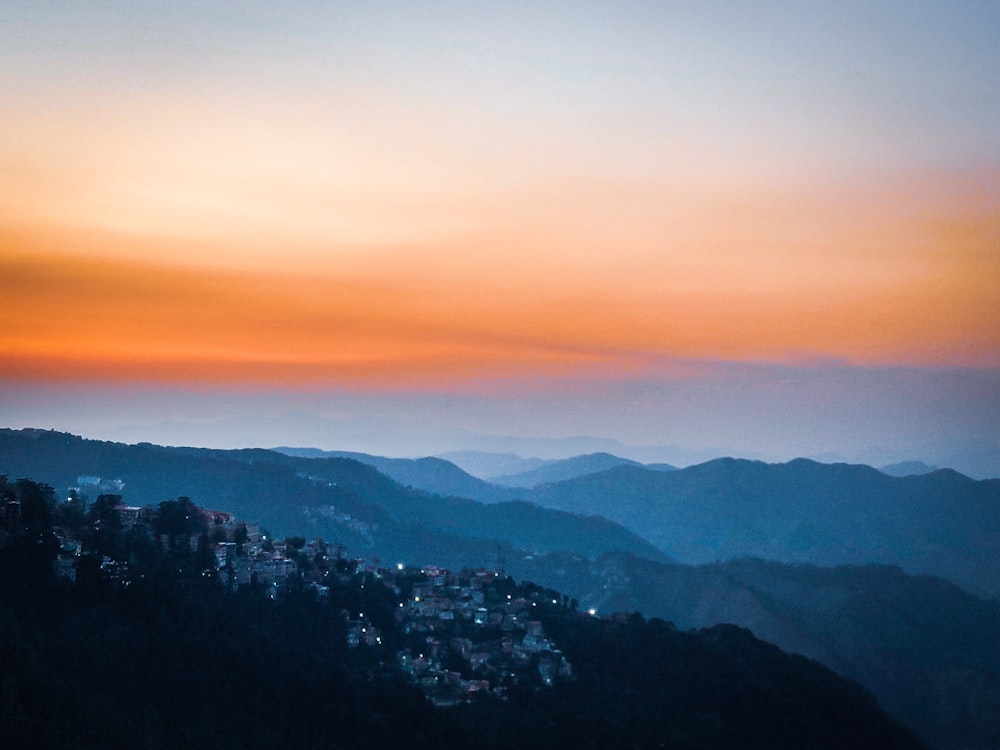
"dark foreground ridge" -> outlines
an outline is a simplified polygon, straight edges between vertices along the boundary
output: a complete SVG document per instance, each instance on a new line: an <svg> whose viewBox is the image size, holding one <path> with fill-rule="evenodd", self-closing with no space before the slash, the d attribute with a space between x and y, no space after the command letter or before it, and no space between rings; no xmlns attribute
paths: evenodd
<svg viewBox="0 0 1000 750"><path fill-rule="evenodd" d="M323 542L286 539L280 586L273 565L240 582L240 559L267 552L265 535L252 540L252 526L199 508L184 498L144 509L125 509L114 495L102 495L88 508L77 498L57 501L51 488L26 480L0 481L0 739L5 747L142 748L372 747L531 748L571 747L766 748L917 748L923 745L883 714L868 692L810 660L784 653L740 628L720 626L689 632L637 614L600 618L575 611L572 600L529 583L517 583L496 570L454 573L432 569L370 569Z"/></svg>

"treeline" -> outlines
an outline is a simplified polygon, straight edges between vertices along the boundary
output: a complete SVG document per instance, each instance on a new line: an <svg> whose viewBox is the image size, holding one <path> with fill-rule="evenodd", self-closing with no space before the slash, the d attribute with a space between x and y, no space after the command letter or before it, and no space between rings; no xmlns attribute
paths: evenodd
<svg viewBox="0 0 1000 750"><path fill-rule="evenodd" d="M551 687L517 686L503 699L489 698L452 708L436 708L393 667L391 644L402 639L392 614L400 594L371 574L330 576L325 596L294 577L275 600L258 585L231 589L196 565L189 545L161 550L144 561L132 551L137 566L126 580L78 573L76 584L57 577L52 564L59 552L53 523L67 510L46 488L27 481L0 483L0 499L20 509L0 535L0 744L5 747L109 749L126 748L441 748L663 747L674 748L915 748L921 745L882 714L869 694L816 664L757 641L747 631L725 626L685 633L664 622L635 615L607 620L580 614L560 605L538 608L546 630L573 663L575 680ZM363 603L388 636L383 646L347 648L344 614ZM512 590L527 596L537 587L511 582ZM108 543L128 545L120 528ZM84 514L84 525L93 528L96 518Z"/></svg>

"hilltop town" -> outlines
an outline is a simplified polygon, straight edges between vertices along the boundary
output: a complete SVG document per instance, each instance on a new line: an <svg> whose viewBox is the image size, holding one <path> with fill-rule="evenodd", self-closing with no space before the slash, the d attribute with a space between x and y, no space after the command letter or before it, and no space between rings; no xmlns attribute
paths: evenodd
<svg viewBox="0 0 1000 750"><path fill-rule="evenodd" d="M0 476L0 737L11 746L98 748L260 748L277 746L530 748L573 747L775 748L922 747L882 713L869 694L814 662L787 654L733 625L688 632L636 612L598 617L561 594L488 567L458 569L353 558L338 544L299 536L274 540L266 530L223 511L201 508L186 496L147 507L126 505L117 493L104 491L91 503L83 486L59 496L46 484Z"/></svg>
<svg viewBox="0 0 1000 750"><path fill-rule="evenodd" d="M325 602L336 589L343 616L343 637L348 648L378 649L382 666L399 670L437 706L450 706L483 695L502 696L515 684L547 686L572 678L572 666L537 619L538 606L575 607L564 595L529 584L519 586L502 571L484 568L452 571L434 566L412 567L401 562L389 567L347 556L344 546L323 540L298 537L275 540L256 523L236 518L232 513L199 507L186 497L149 506L124 505L119 494L103 493L90 505L80 487L75 487L54 507L59 525L52 525L55 549L54 574L59 579L75 583L79 575L97 577L102 583L127 587L146 576L158 555L168 555L205 579L232 590L251 586L273 599L293 589ZM13 496L3 500L1 533L8 538L33 524L41 506ZM95 487L121 490L121 481L102 482L97 477L80 477Z"/></svg>

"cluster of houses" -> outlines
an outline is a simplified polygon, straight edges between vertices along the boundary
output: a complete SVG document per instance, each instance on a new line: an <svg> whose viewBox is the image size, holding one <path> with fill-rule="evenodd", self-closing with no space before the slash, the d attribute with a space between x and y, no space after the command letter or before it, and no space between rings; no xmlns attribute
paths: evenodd
<svg viewBox="0 0 1000 750"><path fill-rule="evenodd" d="M338 570L344 582L359 571L372 574L396 596L395 624L405 646L391 656L396 666L437 705L454 705L480 693L502 695L509 687L526 679L545 686L572 677L571 665L545 632L537 608L559 602L540 590L524 595L500 571L484 568L455 572L432 566L413 568L399 565L392 571L365 565L364 560L346 560L343 547L318 540L293 539L278 541L266 537L257 524L240 521L230 513L187 505L190 531L179 537L156 532L160 509L119 504L113 508L122 532L141 528L156 537L161 545L190 545L191 550L211 551L216 573L225 584L235 588L253 583L263 585L274 598L292 575L301 575L321 598L330 594L314 561L324 560L323 570ZM351 612L346 622L346 643L351 648L383 646L384 633L362 612ZM83 544L63 529L55 529L60 551L55 564L58 575L73 580ZM129 583L128 563L104 557L100 564L105 579Z"/></svg>
<svg viewBox="0 0 1000 750"><path fill-rule="evenodd" d="M501 695L510 686L527 679L547 685L572 676L572 666L547 635L537 616L544 592L537 591L525 597L510 589L501 573L490 569L463 570L457 573L434 567L425 567L418 572L405 570L400 574L410 583L408 595L399 604L397 620L409 645L396 654L398 666L438 705L452 705L483 691Z"/></svg>

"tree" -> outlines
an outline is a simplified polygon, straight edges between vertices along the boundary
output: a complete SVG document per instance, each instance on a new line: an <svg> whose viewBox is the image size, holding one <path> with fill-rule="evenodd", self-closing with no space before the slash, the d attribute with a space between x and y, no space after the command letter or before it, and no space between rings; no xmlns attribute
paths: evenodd
<svg viewBox="0 0 1000 750"><path fill-rule="evenodd" d="M236 552L237 556L243 556L244 546L249 540L249 537L246 525L245 523L240 523L237 527L234 533L234 541L236 545Z"/></svg>
<svg viewBox="0 0 1000 750"><path fill-rule="evenodd" d="M121 495L107 494L101 494L91 506L87 514L87 519L91 526L89 538L85 538L88 547L92 548L98 555L106 555L115 559L119 559L122 553L121 544L121 519L117 509L122 500Z"/></svg>
<svg viewBox="0 0 1000 750"><path fill-rule="evenodd" d="M116 509L122 502L122 496L114 494L101 494L91 506L88 511L87 516L88 521L94 525L109 525L120 529L120 517Z"/></svg>
<svg viewBox="0 0 1000 750"><path fill-rule="evenodd" d="M178 549L189 545L190 536L207 531L207 523L197 507L189 497L183 496L174 501L164 501L159 504L159 512L155 527L157 533L168 537L170 549Z"/></svg>
<svg viewBox="0 0 1000 750"><path fill-rule="evenodd" d="M25 479L19 479L15 486L15 491L21 505L20 514L20 531L30 537L38 537L50 530L53 512L56 505L53 488L47 485L38 483Z"/></svg>
<svg viewBox="0 0 1000 750"><path fill-rule="evenodd" d="M62 503L57 506L56 520L57 524L71 529L78 530L82 528L85 522L87 507L87 498L85 494L78 493L76 489L71 489L66 502Z"/></svg>

